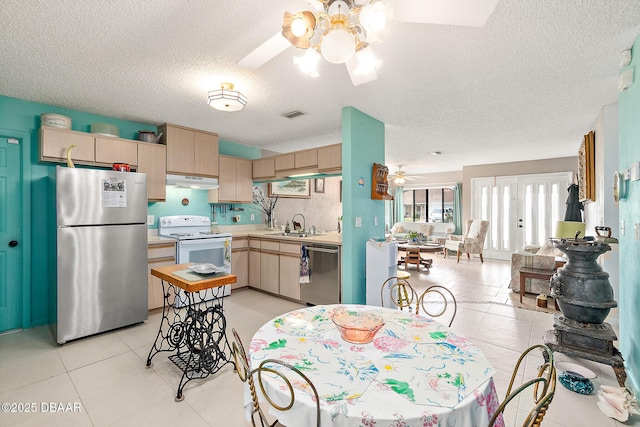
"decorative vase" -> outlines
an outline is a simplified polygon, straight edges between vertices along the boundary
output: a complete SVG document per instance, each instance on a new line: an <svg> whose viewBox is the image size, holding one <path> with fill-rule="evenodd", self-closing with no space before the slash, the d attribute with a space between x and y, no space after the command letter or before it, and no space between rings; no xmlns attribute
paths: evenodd
<svg viewBox="0 0 640 427"><path fill-rule="evenodd" d="M273 217L272 213L266 213L266 224L269 230L272 230L273 228Z"/></svg>

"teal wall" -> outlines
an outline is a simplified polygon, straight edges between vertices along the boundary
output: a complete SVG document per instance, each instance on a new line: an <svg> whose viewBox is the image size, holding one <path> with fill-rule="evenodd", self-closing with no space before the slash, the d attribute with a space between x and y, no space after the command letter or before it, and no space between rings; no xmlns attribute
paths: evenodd
<svg viewBox="0 0 640 427"><path fill-rule="evenodd" d="M634 237L633 225L640 223L640 181L627 181L628 186L627 197L621 200L619 204L619 221L624 221L625 231L624 235L620 234L619 244L620 258L620 296L619 301L620 319L620 349L625 361L629 385L636 397L640 397L640 314L638 310L640 306L640 265L638 261L640 257L640 241ZM632 162L640 162L640 75L640 35L634 43L632 51L633 60L629 67L634 68L634 85L619 95L619 170L623 171L629 168Z"/></svg>
<svg viewBox="0 0 640 427"><path fill-rule="evenodd" d="M51 226L49 192L47 183L50 172L56 168L54 164L38 162L39 147L38 132L40 125L40 114L45 113L61 114L72 118L72 130L89 132L91 123L104 122L118 126L122 138L135 139L139 130L148 130L157 131L155 126L112 118L4 96L0 96L0 129L4 134L21 138L30 144L23 148L23 155L29 156L22 163L24 211L29 215L24 219L22 237L29 239L25 243L25 270L22 275L23 279L22 287L23 291L22 323L24 328L50 323L55 321L51 298L55 293L55 281L51 278L47 264L49 243L48 230ZM207 203L207 191L168 189L167 202L149 203L149 213L156 215L195 214L210 215L212 206ZM226 141L220 141L220 153L232 156L250 158L260 157L260 150ZM256 213L255 223L261 222L261 214L250 205L235 205L246 209L240 213L242 219L240 223L231 223L231 214L227 214L227 220L219 219L220 225L231 224L237 225L249 223L250 213ZM180 201L185 197L190 198L190 203L186 208Z"/></svg>
<svg viewBox="0 0 640 427"><path fill-rule="evenodd" d="M372 168L374 162L384 164L385 135L383 123L352 107L344 107L342 113L343 207L343 227L342 266L343 270L342 281L342 302L361 304L366 303L366 241L373 236L384 236L384 200L371 200ZM361 217L362 227L355 228L355 217ZM374 227L374 219L377 215L379 225ZM358 184L362 178L363 186Z"/></svg>

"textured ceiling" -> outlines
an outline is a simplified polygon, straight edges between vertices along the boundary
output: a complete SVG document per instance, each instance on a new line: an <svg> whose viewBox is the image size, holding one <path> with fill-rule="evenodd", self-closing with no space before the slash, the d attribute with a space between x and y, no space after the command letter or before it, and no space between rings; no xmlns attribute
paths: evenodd
<svg viewBox="0 0 640 427"><path fill-rule="evenodd" d="M467 165L575 156L582 136L590 130L602 106L616 101L620 51L630 48L640 29L640 2L636 0L500 0L485 26L479 28L392 22L382 44L373 46L376 56L383 61L377 80L354 88L344 66L320 61L318 78L305 77L293 64L292 56L300 54L292 46L257 70L243 69L235 63L279 30L283 12L308 9L305 0L267 0L253 1L221 0L3 0L0 9L0 94L113 117L156 125L166 122L217 132L223 139L278 152L287 152L341 141L341 108L350 105L386 123L386 163L392 167L401 163L408 174L462 170ZM205 104L206 93L228 80L250 99L245 110L235 113L218 112ZM292 120L279 116L296 108L308 114ZM428 153L441 150L444 154L435 158Z"/></svg>

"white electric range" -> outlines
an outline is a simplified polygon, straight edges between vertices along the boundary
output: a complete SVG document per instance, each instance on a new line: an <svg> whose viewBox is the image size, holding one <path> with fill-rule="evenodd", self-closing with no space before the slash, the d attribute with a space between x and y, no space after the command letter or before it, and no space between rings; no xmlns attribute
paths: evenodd
<svg viewBox="0 0 640 427"><path fill-rule="evenodd" d="M211 221L208 216L186 215L179 215L175 216L158 217L158 235L177 239L176 259L178 264L189 263L209 263L224 269L227 273L231 273L231 246L232 238L230 233L215 233L211 231ZM229 295L231 291L230 285L224 285L223 290L223 296ZM182 306L180 302L176 300L176 306Z"/></svg>

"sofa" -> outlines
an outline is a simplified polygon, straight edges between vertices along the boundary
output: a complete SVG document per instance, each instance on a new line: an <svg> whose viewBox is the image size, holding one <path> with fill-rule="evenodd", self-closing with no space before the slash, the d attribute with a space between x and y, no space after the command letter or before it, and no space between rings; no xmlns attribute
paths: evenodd
<svg viewBox="0 0 640 427"><path fill-rule="evenodd" d="M429 241L433 241L434 238L439 238L446 239L449 235L455 231L455 225L452 223L447 223L415 222L398 222L389 230L394 239L406 239L409 232L413 231L418 233L422 233Z"/></svg>
<svg viewBox="0 0 640 427"><path fill-rule="evenodd" d="M512 254L511 261L511 279L509 287L513 292L520 292L520 268L524 267L538 269L551 270L555 270L556 264L556 258L564 254L555 248L550 243L543 246L527 245L523 249ZM525 292L548 295L550 292L550 280L527 278L525 281Z"/></svg>

